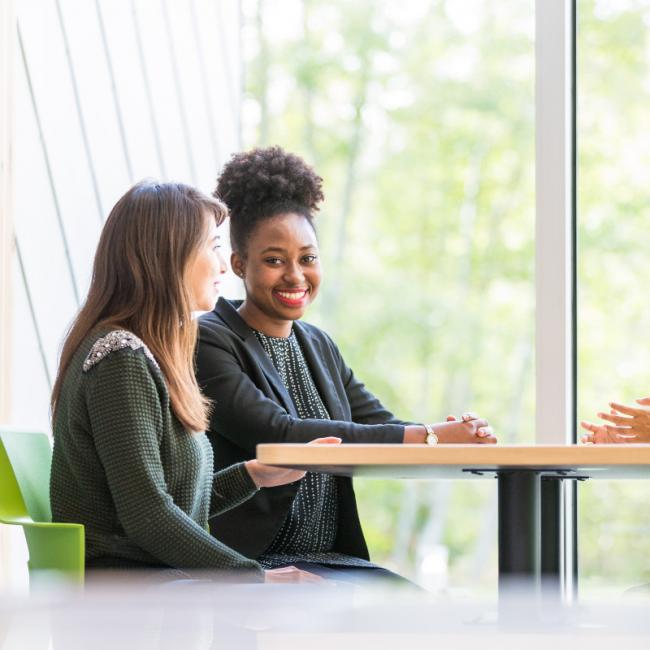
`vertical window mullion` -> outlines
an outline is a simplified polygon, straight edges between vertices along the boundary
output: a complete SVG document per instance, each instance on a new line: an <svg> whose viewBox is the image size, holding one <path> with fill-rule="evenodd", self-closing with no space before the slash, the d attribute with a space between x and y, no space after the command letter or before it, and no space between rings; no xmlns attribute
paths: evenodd
<svg viewBox="0 0 650 650"><path fill-rule="evenodd" d="M536 262L535 266L536 308L536 443L541 444L562 444L574 441L575 429L575 245L574 182L575 148L574 131L575 97L574 93L573 0L559 0L552 2L536 0Z"/></svg>
<svg viewBox="0 0 650 650"><path fill-rule="evenodd" d="M536 254L535 279L536 303L536 443L541 444L563 444L576 442L577 350L576 191L576 63L575 0L536 1ZM561 575L563 595L568 602L576 597L578 570L577 545L577 502L575 481L564 481L561 493Z"/></svg>

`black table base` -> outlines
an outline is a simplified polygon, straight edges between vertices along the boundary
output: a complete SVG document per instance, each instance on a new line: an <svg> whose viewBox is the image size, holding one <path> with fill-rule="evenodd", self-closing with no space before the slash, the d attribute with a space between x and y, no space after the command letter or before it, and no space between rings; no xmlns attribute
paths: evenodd
<svg viewBox="0 0 650 650"><path fill-rule="evenodd" d="M499 516L499 599L505 598L509 590L521 588L538 593L548 601L563 602L572 597L577 586L576 569L577 552L574 520L575 514L575 490L573 480L586 478L564 470L555 471L546 469L495 470L498 482ZM567 512L567 502L574 504Z"/></svg>

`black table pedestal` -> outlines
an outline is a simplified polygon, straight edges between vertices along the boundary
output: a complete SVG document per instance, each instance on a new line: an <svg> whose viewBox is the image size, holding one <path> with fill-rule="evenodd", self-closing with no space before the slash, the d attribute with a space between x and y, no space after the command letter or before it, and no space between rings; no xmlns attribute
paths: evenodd
<svg viewBox="0 0 650 650"><path fill-rule="evenodd" d="M499 571L500 588L503 582L522 579L535 581L539 578L540 564L540 554L539 545L541 525L540 518L540 478L538 472L520 471L498 472L499 521L498 525Z"/></svg>
<svg viewBox="0 0 650 650"><path fill-rule="evenodd" d="M566 560L567 556L576 557L575 540L572 535L566 535L562 525L566 518L563 482L568 479L581 478L562 471L524 469L520 470L496 470L498 481L499 517L498 525L499 569L499 600L514 603L520 590L524 590L529 598L538 596L546 605L558 605L562 603L572 576L566 575Z"/></svg>

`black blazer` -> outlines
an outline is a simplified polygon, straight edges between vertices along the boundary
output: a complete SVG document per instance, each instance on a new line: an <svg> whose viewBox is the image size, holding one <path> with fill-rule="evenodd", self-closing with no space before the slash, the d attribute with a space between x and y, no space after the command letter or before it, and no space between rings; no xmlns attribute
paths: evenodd
<svg viewBox="0 0 650 650"><path fill-rule="evenodd" d="M317 437L338 436L346 443L402 443L406 422L397 420L356 378L344 361L336 345L324 331L301 321L294 322L294 329L321 397L332 420L300 419L293 403L274 366L252 331L235 310L242 302L220 298L214 310L199 318L199 340L196 359L198 383L214 404L208 435L214 450L216 470L254 457L258 443L307 442ZM296 482L288 485L260 490L255 496L239 506L213 518L210 523L212 534L230 547L251 558L256 558L268 548L285 519L298 488ZM339 505L338 529L334 551L368 559L368 552L361 528L351 479L337 476Z"/></svg>

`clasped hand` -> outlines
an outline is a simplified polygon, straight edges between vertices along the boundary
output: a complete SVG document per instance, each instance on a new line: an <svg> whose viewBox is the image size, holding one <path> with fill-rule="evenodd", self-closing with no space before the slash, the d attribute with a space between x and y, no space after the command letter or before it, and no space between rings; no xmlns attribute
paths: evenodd
<svg viewBox="0 0 650 650"><path fill-rule="evenodd" d="M463 414L460 421L453 415L447 416L446 422L435 426L440 443L453 444L496 444L497 440L491 427L486 419L481 418L474 413L469 412Z"/></svg>

